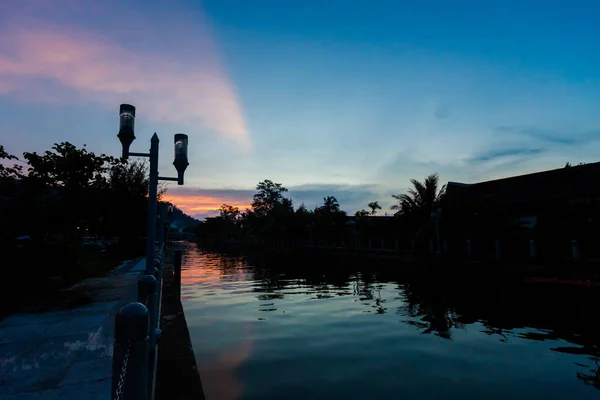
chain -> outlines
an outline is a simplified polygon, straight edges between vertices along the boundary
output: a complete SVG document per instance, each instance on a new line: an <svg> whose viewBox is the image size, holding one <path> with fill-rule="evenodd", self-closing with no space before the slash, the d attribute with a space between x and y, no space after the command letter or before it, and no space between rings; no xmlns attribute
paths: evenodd
<svg viewBox="0 0 600 400"><path fill-rule="evenodd" d="M122 368L120 374L117 388L115 394L115 400L122 400L127 370L128 362L129 357L131 348L131 341L127 341L126 348L123 361Z"/></svg>

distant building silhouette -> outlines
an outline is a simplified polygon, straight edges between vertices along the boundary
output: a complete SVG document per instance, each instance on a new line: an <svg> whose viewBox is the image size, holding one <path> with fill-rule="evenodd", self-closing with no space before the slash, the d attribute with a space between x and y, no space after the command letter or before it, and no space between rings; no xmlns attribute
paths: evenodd
<svg viewBox="0 0 600 400"><path fill-rule="evenodd" d="M479 241L490 247L497 238L507 241L538 239L545 244L546 253L568 253L571 240L575 239L591 243L600 237L600 162L586 164L471 184L449 182L444 196L441 202L443 235L454 240L470 239ZM526 249L520 243L518 248Z"/></svg>

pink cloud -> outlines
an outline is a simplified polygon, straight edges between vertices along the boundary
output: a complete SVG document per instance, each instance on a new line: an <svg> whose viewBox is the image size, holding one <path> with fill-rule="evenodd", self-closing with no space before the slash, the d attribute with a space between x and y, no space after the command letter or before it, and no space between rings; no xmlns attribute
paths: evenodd
<svg viewBox="0 0 600 400"><path fill-rule="evenodd" d="M240 102L234 86L227 74L204 20L192 25L184 21L172 28L162 25L160 37L154 32L157 28L150 23L139 22L137 27L131 26L135 33L131 35L113 30L107 30L111 35L61 21L25 15L20 10L0 31L0 93L10 93L21 99L40 102L65 103L77 100L89 101L115 108L122 102L132 102L150 120L181 123L191 126L199 126L235 141L246 148L250 148L250 139ZM126 41L131 37L144 41L147 35L148 45L137 48ZM160 44L152 44L154 39L160 39ZM63 89L57 92L57 84Z"/></svg>

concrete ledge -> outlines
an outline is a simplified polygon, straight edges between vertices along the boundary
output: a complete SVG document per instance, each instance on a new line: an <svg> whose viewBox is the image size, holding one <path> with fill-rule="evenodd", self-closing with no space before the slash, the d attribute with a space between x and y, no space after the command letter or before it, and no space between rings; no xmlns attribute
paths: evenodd
<svg viewBox="0 0 600 400"><path fill-rule="evenodd" d="M181 302L176 297L172 264L166 256L163 283L163 291L160 327L163 331L163 335L158 347L158 359L155 395L155 400L168 400L176 398L182 400L196 400L205 399L204 393L194 354L186 321Z"/></svg>

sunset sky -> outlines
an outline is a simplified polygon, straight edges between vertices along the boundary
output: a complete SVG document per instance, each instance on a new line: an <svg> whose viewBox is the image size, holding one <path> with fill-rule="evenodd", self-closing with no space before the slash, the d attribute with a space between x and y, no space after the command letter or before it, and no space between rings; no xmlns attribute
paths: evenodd
<svg viewBox="0 0 600 400"><path fill-rule="evenodd" d="M137 107L136 136L132 151L146 151L153 131L161 138L160 175L174 175L172 142L174 133L183 132L190 136L189 164L185 187L169 186L168 198L188 213L199 217L213 214L223 202L246 208L258 182L267 178L287 186L295 205L316 206L329 194L337 197L343 209L353 212L376 199L386 208L392 204L390 194L404 192L410 180L438 171L442 181L472 182L563 166L567 163L598 161L600 147L600 1L473 1L231 0L177 1L0 0L0 143L12 154L49 149L54 142L69 141L98 153L120 155L120 144L117 138L119 103L131 103Z"/></svg>

